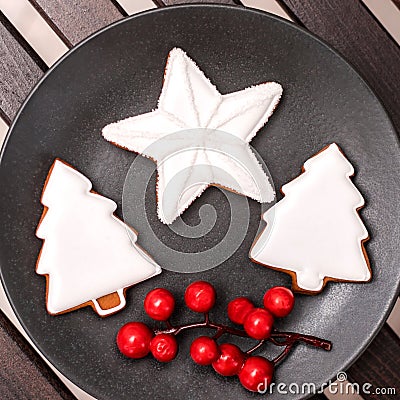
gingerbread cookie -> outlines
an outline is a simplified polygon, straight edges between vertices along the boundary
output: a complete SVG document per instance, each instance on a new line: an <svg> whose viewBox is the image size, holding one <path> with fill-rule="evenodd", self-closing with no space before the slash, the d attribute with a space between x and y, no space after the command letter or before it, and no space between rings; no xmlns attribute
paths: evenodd
<svg viewBox="0 0 400 400"><path fill-rule="evenodd" d="M56 159L49 172L42 194L41 201L44 206L44 211L36 232L37 237L44 240L37 262L36 273L46 276L47 284L46 304L48 312L53 315L63 313L89 305L102 317L110 315L122 309L126 305L125 290L129 287L160 273L161 269L149 255L136 244L137 233L125 224L113 214L117 207L115 202L92 191L92 184L85 176L61 160Z"/></svg>
<svg viewBox="0 0 400 400"><path fill-rule="evenodd" d="M364 199L352 182L350 178L354 173L353 167L337 145L333 143L305 162L302 174L281 188L284 198L268 210L262 217L268 225L255 241L250 251L250 258L260 264L289 273L293 279L293 288L298 291L313 293L320 292L328 281L368 282L371 278L371 271L364 243L370 237L357 211L364 206Z"/></svg>
<svg viewBox="0 0 400 400"><path fill-rule="evenodd" d="M278 103L282 94L282 88L278 83L272 82L263 83L240 91L222 95L192 60L181 49L175 48L169 54L165 71L164 83L156 110L107 125L102 132L105 139L120 147L136 152L157 162L158 175L157 188L157 209L159 218L163 223L170 224L210 185L216 185L252 198L260 202L271 202L276 197L273 188L261 166L252 152L248 144L269 119Z"/></svg>

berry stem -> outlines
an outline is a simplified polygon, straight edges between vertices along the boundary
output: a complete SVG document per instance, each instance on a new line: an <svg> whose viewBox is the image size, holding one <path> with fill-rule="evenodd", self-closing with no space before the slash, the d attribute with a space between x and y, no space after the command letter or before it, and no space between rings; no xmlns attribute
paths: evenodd
<svg viewBox="0 0 400 400"><path fill-rule="evenodd" d="M272 360L272 362L275 366L276 365L282 361L283 361L283 359L287 357L287 356L290 352L294 344L294 342L286 346L284 350L276 357Z"/></svg>
<svg viewBox="0 0 400 400"><path fill-rule="evenodd" d="M167 325L167 329L161 330L156 330L155 333L156 335L164 333L165 334L171 334L176 336L184 331L192 329L203 328L208 328L217 330L218 337L222 336L223 334L228 333L236 336L245 337L249 337L245 331L224 325L216 323L210 321L208 316L206 313L204 321L195 323L174 326L171 324Z"/></svg>
<svg viewBox="0 0 400 400"><path fill-rule="evenodd" d="M332 347L332 343L329 341L315 337L313 336L290 332L280 332L274 331L271 336L270 341L274 344L278 346L285 346L285 348L272 362L276 365L282 361L287 357L294 345L298 342L302 342L306 343L315 347L321 348L327 351L330 351Z"/></svg>
<svg viewBox="0 0 400 400"><path fill-rule="evenodd" d="M321 348L327 351L330 351L332 347L332 342L313 336L307 335L291 332L282 332L274 331L271 335L271 340L275 345L282 346L286 346L294 344L296 342L303 342L315 347Z"/></svg>
<svg viewBox="0 0 400 400"><path fill-rule="evenodd" d="M330 351L332 347L332 342L312 336L293 332L281 332L274 330L268 339L261 340L253 347L246 351L247 356L251 354L260 348L268 341L278 346L285 346L285 348L281 354L276 357L273 361L274 364L281 362L289 353L295 343L302 342L318 348L321 348L327 351ZM166 321L166 329L160 330L155 330L155 335L164 334L170 334L175 336L187 330L202 328L216 329L216 332L212 339L218 340L223 334L230 334L241 337L249 337L247 333L243 330L210 321L209 314L204 312L204 319L202 322L173 326L169 320Z"/></svg>
<svg viewBox="0 0 400 400"><path fill-rule="evenodd" d="M245 354L249 355L256 351L257 350L262 347L266 340L260 340L257 344L245 352Z"/></svg>

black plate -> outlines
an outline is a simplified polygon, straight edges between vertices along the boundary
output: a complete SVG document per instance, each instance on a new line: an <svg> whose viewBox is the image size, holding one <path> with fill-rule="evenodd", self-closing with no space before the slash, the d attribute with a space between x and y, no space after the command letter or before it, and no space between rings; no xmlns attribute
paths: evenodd
<svg viewBox="0 0 400 400"><path fill-rule="evenodd" d="M247 253L258 228L260 206L250 200L251 221L247 236L239 250L220 267L202 273L181 275L166 271L158 277L129 290L126 310L102 320L89 307L54 318L45 312L45 279L35 274L35 262L42 243L33 235L42 211L39 198L47 172L54 158L59 157L72 164L91 179L97 191L121 203L124 178L135 155L110 145L100 135L101 128L110 122L153 109L159 96L166 57L170 49L177 45L187 51L224 94L268 80L280 82L284 88L284 97L270 122L258 134L252 143L267 164L278 188L298 174L304 161L327 144L334 141L338 143L356 168L355 183L365 197L367 206L360 212L372 238L366 247L371 260L373 279L370 284L328 284L321 296L298 296L294 314L277 324L281 329L301 331L332 340L334 347L331 353L300 345L277 371L275 380L282 382L314 382L319 386L350 365L368 345L387 316L397 294L399 276L399 146L393 126L380 103L359 75L337 54L319 40L292 24L262 12L226 6L186 6L152 11L134 16L104 29L69 52L36 87L15 120L2 153L0 173L1 201L0 218L2 222L0 247L2 280L16 314L37 346L58 369L79 386L100 399L170 399L175 398L244 399L257 397L243 389L236 378L225 379L210 370L194 365L188 355L188 346L196 333L183 335L179 355L174 362L162 365L149 358L133 362L121 356L115 347L115 335L120 326L130 320L147 320L141 308L146 291L156 286L166 286L177 295L180 309L185 285L194 280L203 279L213 282L218 292L218 304L213 314L226 321L225 310L227 300L239 295L248 295L259 303L266 288L276 284L290 285L289 276L251 263ZM213 188L207 190L185 216L189 223L197 223L197 208L206 203L216 205L219 221L203 244L211 246L217 236L225 231L228 214L221 191ZM155 216L153 185L148 194L148 213L156 231L166 232ZM198 246L194 240L182 240L178 244L188 253ZM176 246L173 234L167 232L166 242ZM177 311L184 321L192 317L189 313ZM297 393L284 398L298 398L303 396Z"/></svg>

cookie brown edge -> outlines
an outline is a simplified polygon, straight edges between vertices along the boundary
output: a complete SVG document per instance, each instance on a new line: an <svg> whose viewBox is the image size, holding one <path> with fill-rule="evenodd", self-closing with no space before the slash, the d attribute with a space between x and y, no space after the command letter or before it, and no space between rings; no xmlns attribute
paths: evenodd
<svg viewBox="0 0 400 400"><path fill-rule="evenodd" d="M297 283L297 274L293 271L282 268L273 267L262 263L254 259L250 256L251 251L259 239L268 227L266 225L263 230L256 236L249 250L249 257L252 262L270 269L285 273L291 276L292 280L292 289L293 291L301 294L314 295L320 294L324 289L328 282L349 283L369 283L372 279L372 271L368 255L365 248L365 244L370 238L368 230L368 237L360 241L360 245L368 268L370 273L370 277L369 280L360 282L360 281L336 279L329 277L324 277L322 288L318 291L311 291L300 288ZM333 142L330 144L325 146L311 157L306 160L307 161L315 157L327 149L330 145L335 144L347 161L348 159L341 148L337 143ZM305 168L303 163L300 173L288 182L292 182L305 172ZM362 220L359 212L365 205L365 200L363 196L364 204L355 210L362 222ZM280 191L283 196L286 196L281 187ZM355 171L348 179L352 178L355 174Z"/></svg>
<svg viewBox="0 0 400 400"><path fill-rule="evenodd" d="M49 312L47 308L48 300L49 282L50 278L49 274L39 274L37 271L41 255L44 247L45 239L38 238L42 241L42 245L37 258L35 267L35 271L38 275L45 276L46 280L46 310L48 314L53 316L60 315L82 308L89 306L91 306L95 313L102 318L105 318L114 314L122 310L118 310L112 313L106 315L102 315L98 314L94 304L91 300L81 304L75 307L62 311L58 313L53 313ZM53 160L53 162L46 177L45 183L44 183L41 196L40 201L43 207L43 211L37 226L35 233L37 237L37 231L46 215L49 208L43 204L42 199L47 185L56 162L58 161L80 173L82 173L71 165L58 157ZM150 254L144 249L136 243L134 244L139 247L154 263L158 265ZM113 213L114 216L122 222L138 236L138 232L127 224L120 218ZM126 301L126 291L133 286L136 286L134 284L123 289L123 295ZM100 297L105 299L109 296L113 296L114 292ZM90 193L96 194L100 196L104 197L97 192L92 189Z"/></svg>

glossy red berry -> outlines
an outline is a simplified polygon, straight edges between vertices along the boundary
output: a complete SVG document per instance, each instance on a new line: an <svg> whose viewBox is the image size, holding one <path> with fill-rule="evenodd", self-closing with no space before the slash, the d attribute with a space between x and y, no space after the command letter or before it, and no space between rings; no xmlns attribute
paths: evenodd
<svg viewBox="0 0 400 400"><path fill-rule="evenodd" d="M270 336L273 326L274 320L272 314L268 311L262 308L256 308L248 314L245 320L244 324L244 328L247 334L251 337L259 340L266 339Z"/></svg>
<svg viewBox="0 0 400 400"><path fill-rule="evenodd" d="M171 292L165 289L161 288L156 288L148 293L144 301L144 308L147 314L153 319L159 321L164 321L169 319L172 314L174 310L175 304L175 300Z"/></svg>
<svg viewBox="0 0 400 400"><path fill-rule="evenodd" d="M189 285L186 290L184 297L186 305L193 311L197 312L204 313L208 312L214 306L216 297L216 293L214 287L210 283L203 281L196 281Z"/></svg>
<svg viewBox="0 0 400 400"><path fill-rule="evenodd" d="M252 302L248 298L244 297L240 297L231 301L228 305L228 316L231 321L237 324L243 324L246 317L249 313L251 311L255 308Z"/></svg>
<svg viewBox="0 0 400 400"><path fill-rule="evenodd" d="M270 289L265 293L263 301L265 308L272 313L275 317L284 317L288 315L293 309L295 300L292 291L287 288L277 286Z"/></svg>
<svg viewBox="0 0 400 400"><path fill-rule="evenodd" d="M153 333L148 326L140 322L130 322L121 327L117 335L116 342L117 340L117 345L122 354L130 358L134 358L136 359L145 357L149 353L150 349L150 343L153 337Z"/></svg>
<svg viewBox="0 0 400 400"><path fill-rule="evenodd" d="M245 359L245 354L241 351L239 347L233 344L228 343L224 343L219 346L220 355L218 359L212 363L214 370L221 375L226 376L233 376L238 374L242 367Z"/></svg>
<svg viewBox="0 0 400 400"><path fill-rule="evenodd" d="M213 363L213 362L217 360L220 354L218 346L214 339L206 336L200 336L192 342L190 349L190 354L194 362L200 365L209 365Z"/></svg>
<svg viewBox="0 0 400 400"><path fill-rule="evenodd" d="M168 334L159 334L152 339L150 343L150 350L155 359L162 362L169 362L173 360L176 356L178 349L178 345L175 336Z"/></svg>
<svg viewBox="0 0 400 400"><path fill-rule="evenodd" d="M274 368L272 362L271 362L264 358L259 356L250 356L245 362L238 376L241 383L245 388L251 391L256 392L261 392L265 391L267 387L271 384L273 376Z"/></svg>

